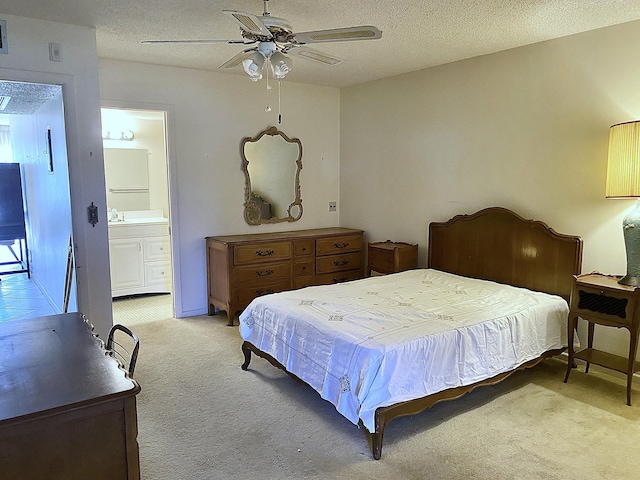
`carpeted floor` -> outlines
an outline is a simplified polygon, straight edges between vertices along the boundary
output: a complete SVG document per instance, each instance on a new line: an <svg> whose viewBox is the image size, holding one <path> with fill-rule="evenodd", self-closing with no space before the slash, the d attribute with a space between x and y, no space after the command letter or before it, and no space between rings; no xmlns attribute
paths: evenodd
<svg viewBox="0 0 640 480"><path fill-rule="evenodd" d="M203 316L180 319L171 319L170 296L156 297L156 313L140 313L144 306L114 307L116 321L132 326L142 341L135 377L143 389L138 397L139 446L143 480L250 479L550 479L619 480L640 478L640 382L633 390L636 406L625 406L625 380L593 367L587 376L582 368L573 372L568 384L563 383L567 357L549 360L531 370L517 373L499 385L482 388L460 399L437 405L419 415L394 420L386 429L381 460L373 461L364 432L340 415L311 388L298 383L262 359L254 357L247 373L241 370L242 357L237 327L227 327L225 316Z"/></svg>

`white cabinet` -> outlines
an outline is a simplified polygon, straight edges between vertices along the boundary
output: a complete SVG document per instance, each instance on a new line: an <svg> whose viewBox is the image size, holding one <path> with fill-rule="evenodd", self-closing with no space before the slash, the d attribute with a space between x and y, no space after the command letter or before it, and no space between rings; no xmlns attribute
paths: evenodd
<svg viewBox="0 0 640 480"><path fill-rule="evenodd" d="M144 273L144 264L142 250L142 238L116 238L109 241L112 292L114 297L116 291L139 288L144 287L145 282Z"/></svg>
<svg viewBox="0 0 640 480"><path fill-rule="evenodd" d="M109 240L111 275L112 297L149 293L171 292L171 270L170 241L168 223L139 223L116 222L109 225Z"/></svg>

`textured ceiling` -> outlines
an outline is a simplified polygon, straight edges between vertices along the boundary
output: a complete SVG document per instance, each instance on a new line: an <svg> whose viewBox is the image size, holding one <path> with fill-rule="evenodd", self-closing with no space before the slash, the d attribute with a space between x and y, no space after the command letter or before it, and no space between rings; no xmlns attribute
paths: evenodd
<svg viewBox="0 0 640 480"><path fill-rule="evenodd" d="M345 60L341 65L330 67L296 57L288 80L337 87L352 85L598 28L640 19L640 0L412 0L376 1L352 0L271 0L268 7L271 15L287 19L297 32L357 25L375 25L384 32L381 40L317 44L313 47ZM238 28L221 10L226 9L240 10L260 15L263 10L263 1L255 0L1 0L0 13L35 18L96 28L99 57L215 71L223 63L241 50L241 46L224 44L202 45L141 45L141 40L164 39L241 39ZM226 74L244 75L240 67ZM61 45L63 59L65 48Z"/></svg>
<svg viewBox="0 0 640 480"><path fill-rule="evenodd" d="M4 99L4 102L0 101L0 114L10 114L29 115L34 113L45 103L62 92L62 87L57 85L47 85L31 83L9 82L0 82L0 98Z"/></svg>

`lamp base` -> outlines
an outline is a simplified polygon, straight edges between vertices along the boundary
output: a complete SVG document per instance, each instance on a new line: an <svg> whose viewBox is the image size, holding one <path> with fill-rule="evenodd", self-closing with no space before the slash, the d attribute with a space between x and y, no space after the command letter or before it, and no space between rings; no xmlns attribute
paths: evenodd
<svg viewBox="0 0 640 480"><path fill-rule="evenodd" d="M623 232L626 250L627 263L626 276L619 281L620 284L632 286L636 287L640 286L640 198L636 203L635 208L629 212L627 216L623 219Z"/></svg>
<svg viewBox="0 0 640 480"><path fill-rule="evenodd" d="M624 285L636 287L640 287L640 276L638 276L626 275L618 281L619 284Z"/></svg>

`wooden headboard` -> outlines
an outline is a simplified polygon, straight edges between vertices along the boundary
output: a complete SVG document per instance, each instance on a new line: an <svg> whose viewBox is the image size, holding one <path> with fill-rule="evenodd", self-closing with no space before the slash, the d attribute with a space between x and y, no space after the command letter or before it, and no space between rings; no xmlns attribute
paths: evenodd
<svg viewBox="0 0 640 480"><path fill-rule="evenodd" d="M446 222L429 224L428 255L428 267L464 276L489 280L562 296L569 301L573 276L581 273L583 243L581 237L559 234L541 221L526 220L510 210L499 207L491 207L469 215L458 215Z"/></svg>

